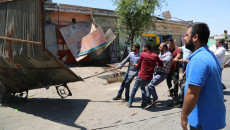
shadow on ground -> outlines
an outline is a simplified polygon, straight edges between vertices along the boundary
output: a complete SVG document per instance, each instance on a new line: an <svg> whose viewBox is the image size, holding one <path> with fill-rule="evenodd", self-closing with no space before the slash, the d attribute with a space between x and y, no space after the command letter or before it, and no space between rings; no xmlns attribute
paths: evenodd
<svg viewBox="0 0 230 130"><path fill-rule="evenodd" d="M172 112L164 114L157 114L151 117L142 119L139 119L135 121L126 121L130 118L131 118L136 115L142 110L140 108L140 111L136 112L129 116L127 116L127 117L117 121L110 125L102 127L92 129L94 130L103 129L109 129L116 128L117 130L117 127L122 126L133 124L140 122L143 122L148 121L154 119L165 117L169 116L167 115L172 115L181 113L181 110L174 112ZM173 108L169 108L164 105L169 102L171 101L167 100L168 101L162 101L154 107L155 106L147 108L146 110L149 111L155 112L168 110ZM160 105L161 103L162 105L162 106Z"/></svg>
<svg viewBox="0 0 230 130"><path fill-rule="evenodd" d="M224 91L224 95L228 95L229 96L230 95L230 91Z"/></svg>
<svg viewBox="0 0 230 130"><path fill-rule="evenodd" d="M111 61L96 61L92 62L86 62L84 63L85 62L81 63L74 64L76 63L72 64L70 64L66 65L70 68L75 67L85 67L83 66L92 67L112 67L108 64L111 64Z"/></svg>
<svg viewBox="0 0 230 130"><path fill-rule="evenodd" d="M59 123L76 128L85 129L84 127L76 125L74 125L74 123L78 118L81 114L87 105L90 100L82 99L56 99L38 98L31 98L33 99L28 99L28 101L23 103L16 103L4 104L4 106L10 107L16 109L21 112L26 112L24 113L30 114L52 121Z"/></svg>

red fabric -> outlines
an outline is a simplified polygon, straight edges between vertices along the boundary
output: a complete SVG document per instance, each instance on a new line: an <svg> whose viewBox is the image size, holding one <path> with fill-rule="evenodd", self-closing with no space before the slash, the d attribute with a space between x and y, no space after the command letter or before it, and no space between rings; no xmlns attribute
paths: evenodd
<svg viewBox="0 0 230 130"><path fill-rule="evenodd" d="M152 52L148 51L146 52L142 52L139 59L138 66L138 67L140 70L138 74L138 77L145 80L152 80L153 76L154 69L156 64L160 65L158 66L163 66L163 62L160 59L157 54L156 54Z"/></svg>
<svg viewBox="0 0 230 130"><path fill-rule="evenodd" d="M169 71L170 72L174 71L175 72L179 72L179 62L174 62L174 60L171 64ZM181 53L181 49L177 48L173 48L175 49L169 51L172 53L173 59L178 55L176 54L180 54Z"/></svg>

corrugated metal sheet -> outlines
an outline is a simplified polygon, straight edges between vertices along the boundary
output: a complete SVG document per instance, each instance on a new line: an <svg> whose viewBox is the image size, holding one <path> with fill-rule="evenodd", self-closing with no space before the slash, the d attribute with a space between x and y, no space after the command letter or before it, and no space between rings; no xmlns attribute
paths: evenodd
<svg viewBox="0 0 230 130"><path fill-rule="evenodd" d="M98 28L91 33L84 37L83 38L81 42L81 50L79 55L84 55L94 51L103 47L107 45L108 44L105 36L101 27Z"/></svg>
<svg viewBox="0 0 230 130"><path fill-rule="evenodd" d="M84 22L86 23L79 23L72 25L60 28L60 33L61 31L62 35L71 51L73 55L73 56L77 57L79 54L81 50L81 41L83 37L84 37L95 30L96 30L95 26L91 23Z"/></svg>
<svg viewBox="0 0 230 130"><path fill-rule="evenodd" d="M61 84L83 80L75 74L60 61L51 53L45 48L44 39L43 2L39 0L16 0L11 2L0 3L0 64L0 94L6 92L19 92L37 88L40 88L48 86ZM13 38L13 41L8 39ZM28 40L24 42L21 40ZM3 40L4 38L9 40Z"/></svg>
<svg viewBox="0 0 230 130"><path fill-rule="evenodd" d="M113 42L115 40L116 36L113 32L111 28L107 30L105 34L106 38L106 39L108 43L107 45L95 51L96 54L99 55Z"/></svg>

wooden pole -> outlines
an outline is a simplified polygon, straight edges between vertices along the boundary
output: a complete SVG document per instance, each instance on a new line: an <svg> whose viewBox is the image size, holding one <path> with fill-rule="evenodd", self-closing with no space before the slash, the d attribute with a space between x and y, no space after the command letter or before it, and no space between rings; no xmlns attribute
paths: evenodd
<svg viewBox="0 0 230 130"><path fill-rule="evenodd" d="M25 43L32 44L41 45L41 42L30 41L26 40L17 39L13 38L5 37L0 36L0 40L1 39L12 41Z"/></svg>

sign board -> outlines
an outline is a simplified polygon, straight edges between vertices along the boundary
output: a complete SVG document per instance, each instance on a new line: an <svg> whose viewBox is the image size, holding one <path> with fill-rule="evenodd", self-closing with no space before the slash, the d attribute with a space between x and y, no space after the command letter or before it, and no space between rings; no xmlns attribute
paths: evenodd
<svg viewBox="0 0 230 130"><path fill-rule="evenodd" d="M165 11L164 13L163 11L163 16L165 20L171 19L172 18L170 12L169 11Z"/></svg>

